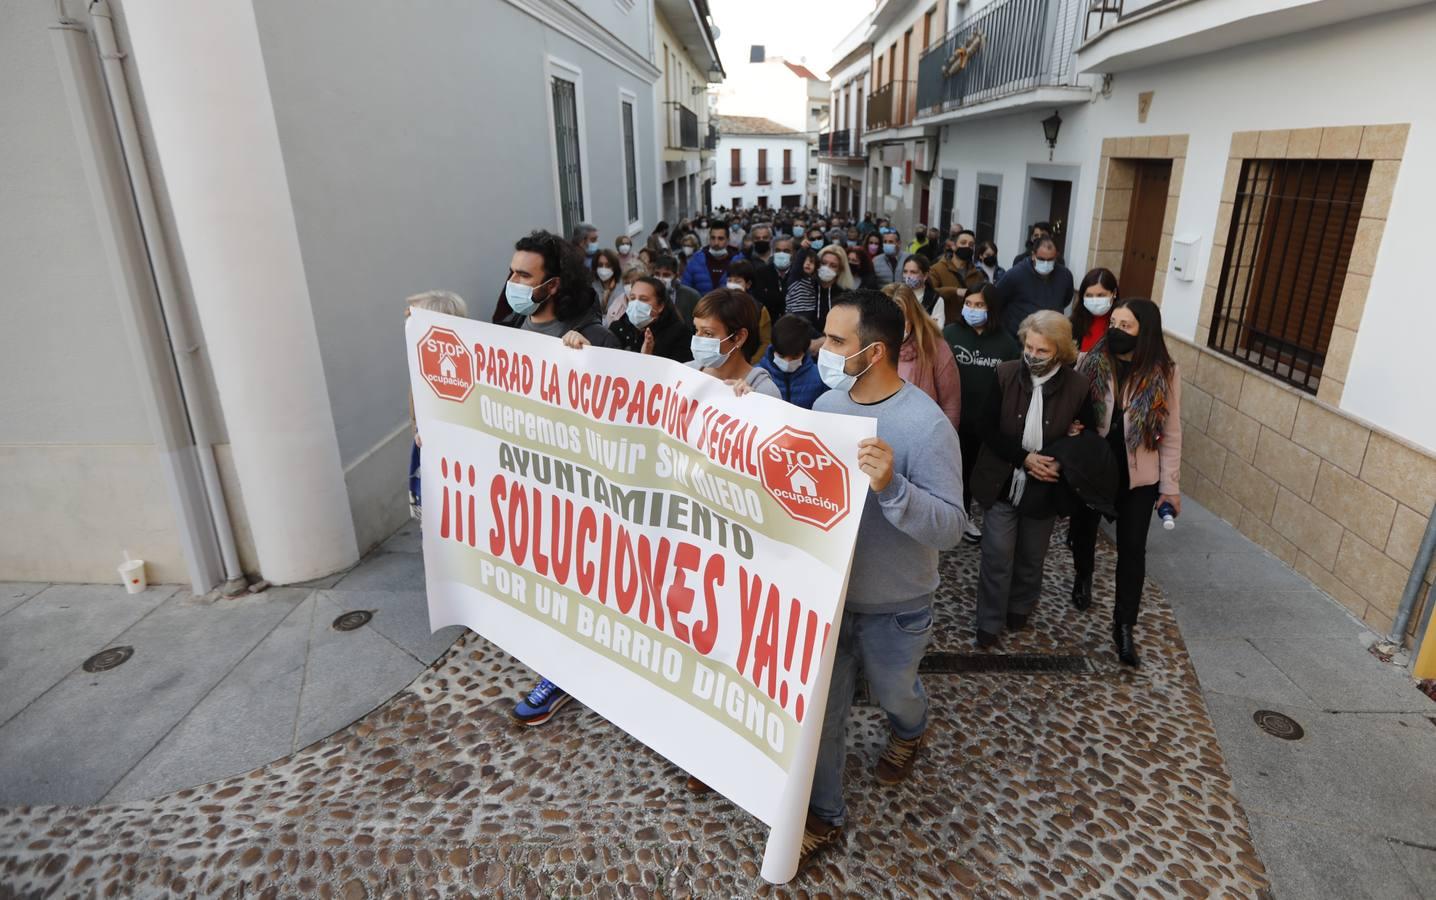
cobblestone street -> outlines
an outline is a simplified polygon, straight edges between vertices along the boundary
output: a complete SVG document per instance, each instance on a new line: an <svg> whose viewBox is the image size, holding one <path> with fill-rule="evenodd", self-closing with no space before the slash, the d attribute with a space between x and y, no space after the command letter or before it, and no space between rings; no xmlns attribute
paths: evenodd
<svg viewBox="0 0 1436 900"><path fill-rule="evenodd" d="M1136 673L1119 668L1106 633L1110 607L1078 614L1064 601L1069 563L1058 532L1047 565L1046 593L1029 632L1004 642L1003 653L1084 654L1090 674L929 674L926 679L935 718L913 781L892 790L878 786L870 770L885 738L876 708L860 706L847 760L850 821L843 844L819 857L789 885L774 889L757 876L767 828L719 797L691 797L674 767L591 712L574 706L543 728L518 729L507 719L511 701L531 680L524 666L471 633L386 706L294 755L251 773L151 800L95 808L25 807L0 811L0 877L8 895L393 896L956 896L999 897L1261 896L1268 885L1175 620L1158 587L1149 581L1141 632L1144 666ZM976 549L947 553L933 652L970 652ZM1111 597L1100 574L1097 597Z"/></svg>

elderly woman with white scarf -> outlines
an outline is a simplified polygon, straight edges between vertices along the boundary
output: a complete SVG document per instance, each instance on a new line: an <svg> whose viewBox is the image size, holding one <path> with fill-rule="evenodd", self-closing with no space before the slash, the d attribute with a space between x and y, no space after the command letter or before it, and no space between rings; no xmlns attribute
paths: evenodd
<svg viewBox="0 0 1436 900"><path fill-rule="evenodd" d="M1078 356L1068 319L1056 311L1039 311L1022 320L1017 337L1023 348L1023 358L999 364L995 370L995 384L976 422L982 445L972 475L972 495L984 510L976 626L978 647L996 647L1004 629L1020 630L1026 627L1040 595L1043 565L1055 518L1050 491L1043 486L1060 478L1059 464L1042 449L1070 433L1076 421L1091 429L1096 419L1087 378L1073 369Z"/></svg>

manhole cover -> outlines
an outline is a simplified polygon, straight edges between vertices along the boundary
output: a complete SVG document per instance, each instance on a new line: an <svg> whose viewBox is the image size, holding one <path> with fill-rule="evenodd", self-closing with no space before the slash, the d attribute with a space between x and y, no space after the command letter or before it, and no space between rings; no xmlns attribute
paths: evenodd
<svg viewBox="0 0 1436 900"><path fill-rule="evenodd" d="M1293 719L1283 714L1268 710L1259 710L1253 714L1253 720L1262 730L1275 737L1285 740L1295 741L1301 739L1304 735L1304 729Z"/></svg>
<svg viewBox="0 0 1436 900"><path fill-rule="evenodd" d="M118 667L130 659L134 654L133 646L120 646L105 649L88 658L83 664L83 669L88 672L95 673L106 671Z"/></svg>
<svg viewBox="0 0 1436 900"><path fill-rule="evenodd" d="M1093 670L1087 656L1077 655L1043 654L977 654L946 652L928 653L920 663L919 672L927 674L1090 674Z"/></svg>
<svg viewBox="0 0 1436 900"><path fill-rule="evenodd" d="M343 613L333 621L332 628L337 631L353 631L366 625L372 618L372 612L365 610L356 610Z"/></svg>

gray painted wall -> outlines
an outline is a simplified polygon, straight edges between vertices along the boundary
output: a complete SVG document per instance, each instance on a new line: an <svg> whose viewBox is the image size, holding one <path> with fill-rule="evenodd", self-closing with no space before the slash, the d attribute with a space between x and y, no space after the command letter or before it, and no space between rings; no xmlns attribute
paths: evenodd
<svg viewBox="0 0 1436 900"><path fill-rule="evenodd" d="M487 318L505 278L513 240L534 227L557 228L553 154L546 102L545 53L582 67L591 219L611 247L625 216L618 86L635 93L644 233L657 221L652 87L502 1L352 4L335 0L256 0L257 16L343 460L348 467L378 445L407 417L407 367L402 341L402 297L429 288L459 291L476 318ZM647 2L626 15L645 23Z"/></svg>

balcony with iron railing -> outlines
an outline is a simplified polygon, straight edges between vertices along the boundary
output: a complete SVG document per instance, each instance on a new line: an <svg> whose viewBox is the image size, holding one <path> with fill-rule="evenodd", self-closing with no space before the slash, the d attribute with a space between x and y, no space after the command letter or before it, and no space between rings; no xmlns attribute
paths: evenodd
<svg viewBox="0 0 1436 900"><path fill-rule="evenodd" d="M760 185L767 185L771 184L771 169L767 166L760 166L756 168L756 183Z"/></svg>
<svg viewBox="0 0 1436 900"><path fill-rule="evenodd" d="M753 178L753 170L748 168L733 168L729 167L729 186L741 186L746 184Z"/></svg>
<svg viewBox="0 0 1436 900"><path fill-rule="evenodd" d="M867 131L871 132L889 128L896 128L911 124L917 113L918 81L891 81L869 95L866 109L865 122Z"/></svg>
<svg viewBox="0 0 1436 900"><path fill-rule="evenodd" d="M668 149L695 150L699 149L699 134L697 113L682 104L674 101L669 101L665 104L669 107L668 134Z"/></svg>
<svg viewBox="0 0 1436 900"><path fill-rule="evenodd" d="M702 149L707 151L711 151L716 149L719 138L719 134L716 126L710 122L708 126Z"/></svg>
<svg viewBox="0 0 1436 900"><path fill-rule="evenodd" d="M1082 8L1109 0L1003 0L984 6L962 22L919 58L918 113L924 117L957 111L1040 88L1064 88L1078 86L1074 56L1078 34L1078 20Z"/></svg>
<svg viewBox="0 0 1436 900"><path fill-rule="evenodd" d="M858 155L854 152L851 129L843 129L821 134L819 138L819 156L838 159L851 158Z"/></svg>

